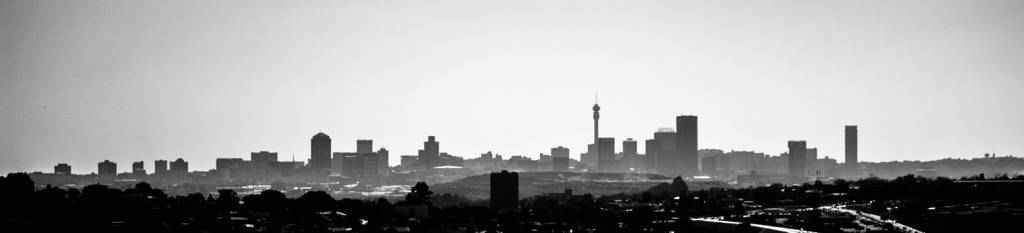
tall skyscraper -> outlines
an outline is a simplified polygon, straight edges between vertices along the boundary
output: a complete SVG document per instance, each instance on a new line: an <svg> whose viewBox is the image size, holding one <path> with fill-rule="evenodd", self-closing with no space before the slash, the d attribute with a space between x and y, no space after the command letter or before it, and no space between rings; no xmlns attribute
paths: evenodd
<svg viewBox="0 0 1024 233"><path fill-rule="evenodd" d="M133 162L132 167L132 174L136 176L142 176L146 175L146 172L144 168L144 163L143 161L139 161L137 162Z"/></svg>
<svg viewBox="0 0 1024 233"><path fill-rule="evenodd" d="M638 157L637 142L631 138L627 138L627 140L622 141L622 156L619 160L619 164L622 172L629 172L638 171L642 169L637 165L642 165L642 162L637 161Z"/></svg>
<svg viewBox="0 0 1024 233"><path fill-rule="evenodd" d="M156 160L154 163L154 173L157 174L163 174L167 172L168 170L168 161L164 160Z"/></svg>
<svg viewBox="0 0 1024 233"><path fill-rule="evenodd" d="M188 162L187 162L181 158L179 158L176 160L169 163L170 167L169 171L173 173L187 174L189 172L188 167Z"/></svg>
<svg viewBox="0 0 1024 233"><path fill-rule="evenodd" d="M807 176L816 176L819 171L825 172L818 168L817 163L817 148L807 148L805 156L805 167Z"/></svg>
<svg viewBox="0 0 1024 233"><path fill-rule="evenodd" d="M428 140L424 142L424 148L423 153L419 161L425 165L427 170L432 170L433 168L438 166L439 148L439 142L435 140L435 136L428 136Z"/></svg>
<svg viewBox="0 0 1024 233"><path fill-rule="evenodd" d="M371 140L357 140L357 149L356 153L371 153L373 152L372 147L373 141Z"/></svg>
<svg viewBox="0 0 1024 233"><path fill-rule="evenodd" d="M669 176L676 176L681 174L681 166L678 166L680 159L679 151L676 146L677 142L676 140L677 134L673 128L658 128L654 135L654 140L658 141L660 147L657 152L656 170L658 174Z"/></svg>
<svg viewBox="0 0 1024 233"><path fill-rule="evenodd" d="M310 167L321 171L328 172L331 170L331 152L331 141L330 137L322 132L320 132L313 136L311 140L311 148Z"/></svg>
<svg viewBox="0 0 1024 233"><path fill-rule="evenodd" d="M570 152L569 149L561 146L551 149L552 161L552 171L569 171L569 156Z"/></svg>
<svg viewBox="0 0 1024 233"><path fill-rule="evenodd" d="M789 175L796 177L806 177L806 154L807 150L806 145L806 141L789 141L788 146L789 150L788 155Z"/></svg>
<svg viewBox="0 0 1024 233"><path fill-rule="evenodd" d="M499 173L491 173L490 180L490 204L492 209L497 210L515 210L518 206L519 196L518 173L514 172L509 173L506 169Z"/></svg>
<svg viewBox="0 0 1024 233"><path fill-rule="evenodd" d="M378 161L377 162L378 170L379 174L383 177L389 176L390 174L389 155L389 151L384 148L380 148L376 153Z"/></svg>
<svg viewBox="0 0 1024 233"><path fill-rule="evenodd" d="M845 163L847 174L856 174L859 167L858 160L858 131L856 125L846 125L845 128Z"/></svg>
<svg viewBox="0 0 1024 233"><path fill-rule="evenodd" d="M678 166L680 166L680 175L685 176L693 176L699 174L698 165L698 133L697 116L682 115L676 118L676 147L680 154L680 160Z"/></svg>
<svg viewBox="0 0 1024 233"><path fill-rule="evenodd" d="M617 172L617 162L615 159L615 138L599 138L597 146L598 156L598 172Z"/></svg>
<svg viewBox="0 0 1024 233"><path fill-rule="evenodd" d="M103 162L98 163L98 175L103 178L112 178L116 176L117 170L117 164L108 160L104 160Z"/></svg>
<svg viewBox="0 0 1024 233"><path fill-rule="evenodd" d="M64 163L58 163L54 168L54 174L58 174L69 175L71 174L71 168L68 164Z"/></svg>
<svg viewBox="0 0 1024 233"><path fill-rule="evenodd" d="M652 173L656 172L658 157L661 146L660 142L656 139L649 139L645 141L645 147L644 164L645 172Z"/></svg>

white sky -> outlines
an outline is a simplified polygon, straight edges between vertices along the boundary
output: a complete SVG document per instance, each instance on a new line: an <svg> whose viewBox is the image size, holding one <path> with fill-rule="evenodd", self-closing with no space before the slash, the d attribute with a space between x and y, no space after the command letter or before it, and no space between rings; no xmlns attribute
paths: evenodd
<svg viewBox="0 0 1024 233"><path fill-rule="evenodd" d="M333 151L355 151L355 139L367 138L392 152L391 164L398 164L398 155L414 155L429 135L436 135L442 150L469 159L485 152L535 157L555 146L567 146L575 159L592 138L591 105L597 92L602 110L602 136L647 140L658 127L674 127L675 115L699 115L699 148L760 151L775 155L786 150L786 140L805 140L823 156L843 158L843 125L859 124L861 161L926 160L950 157L977 157L986 152L1024 156L1024 1L389 1L262 2L242 1L45 1L2 0L0 12L0 171L51 171L55 163L70 163L74 173L96 172L96 163L107 158L120 164L119 171L128 172L130 162L143 160L151 173L153 160L185 158L193 171L211 169L217 157L249 157L250 151L279 151L281 159L308 160L311 136L322 130L334 139Z"/></svg>

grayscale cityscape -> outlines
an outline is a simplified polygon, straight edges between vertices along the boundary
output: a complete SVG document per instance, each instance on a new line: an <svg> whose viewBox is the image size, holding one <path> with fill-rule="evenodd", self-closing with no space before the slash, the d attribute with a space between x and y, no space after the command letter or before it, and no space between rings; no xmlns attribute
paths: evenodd
<svg viewBox="0 0 1024 233"><path fill-rule="evenodd" d="M13 0L0 2L0 169L0 232L801 232L1019 232L1024 217L1024 89L1024 1L783 2L463 1L244 2L59 2Z"/></svg>

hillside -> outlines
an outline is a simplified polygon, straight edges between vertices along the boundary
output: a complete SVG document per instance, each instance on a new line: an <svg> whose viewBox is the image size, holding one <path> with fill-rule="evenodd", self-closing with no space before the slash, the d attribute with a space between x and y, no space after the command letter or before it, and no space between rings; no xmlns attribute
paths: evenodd
<svg viewBox="0 0 1024 233"><path fill-rule="evenodd" d="M621 193L631 193L644 191L653 186L665 182L671 182L671 178L660 175L651 174L603 173L542 172L541 172L519 173L519 194L521 198L547 193L564 192L565 188L572 188L574 194L590 193L595 196L607 195ZM474 200L489 199L490 175L485 174L470 177L446 183L431 185L430 189L436 194L451 193L462 195ZM726 184L701 182L688 185L692 191L712 187L721 187Z"/></svg>

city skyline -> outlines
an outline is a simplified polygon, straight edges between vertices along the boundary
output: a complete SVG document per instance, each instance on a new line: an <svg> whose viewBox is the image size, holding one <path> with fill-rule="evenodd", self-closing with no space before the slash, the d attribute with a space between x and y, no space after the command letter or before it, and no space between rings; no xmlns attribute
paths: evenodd
<svg viewBox="0 0 1024 233"><path fill-rule="evenodd" d="M546 8L523 7L512 3L305 3L286 6L203 3L55 3L27 1L0 1L0 159L1 172L50 171L58 163L69 164L75 174L92 171L104 159L121 164L117 172L129 172L131 162L184 159L194 171L215 168L215 158L246 158L253 151L279 152L281 160L309 161L309 137L320 131L333 137L331 152L356 152L356 139L372 139L376 148L388 148L393 166L401 155L416 155L426 136L437 136L442 152L471 159L484 152L532 157L563 145L575 160L593 140L592 97L599 94L601 137L646 141L658 127L674 127L676 115L700 116L698 148L755 151L776 155L787 151L786 140L807 140L807 148L818 148L818 157L844 158L844 125L857 125L858 161L931 160L950 157L973 158L988 153L1020 156L1024 150L1024 122L1017 120L1024 112L1024 67L1024 22L1019 1L987 2L773 4L756 2L709 5L705 3L552 3Z"/></svg>

